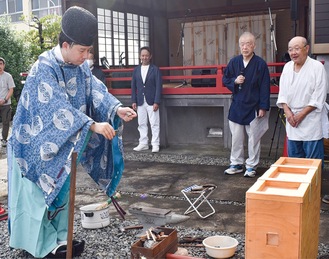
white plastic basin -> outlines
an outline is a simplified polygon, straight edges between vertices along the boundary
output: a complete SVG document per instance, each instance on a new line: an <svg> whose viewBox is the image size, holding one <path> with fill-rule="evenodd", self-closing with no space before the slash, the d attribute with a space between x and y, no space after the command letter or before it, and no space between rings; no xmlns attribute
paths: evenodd
<svg viewBox="0 0 329 259"><path fill-rule="evenodd" d="M227 258L232 257L235 253L238 243L238 241L234 238L227 236L212 236L205 238L203 241L203 245L204 245L206 249L206 253L210 256L214 258Z"/></svg>

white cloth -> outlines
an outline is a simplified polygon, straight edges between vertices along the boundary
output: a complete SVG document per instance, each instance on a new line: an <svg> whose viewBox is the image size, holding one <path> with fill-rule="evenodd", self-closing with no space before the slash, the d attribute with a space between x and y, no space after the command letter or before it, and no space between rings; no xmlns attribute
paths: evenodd
<svg viewBox="0 0 329 259"><path fill-rule="evenodd" d="M280 86L277 104L278 108L283 108L283 104L286 103L294 114L296 114L301 111L304 107L309 106L317 107L316 109L307 115L304 119L298 126L294 128L288 123L286 123L286 128L287 136L290 140L301 141L309 141L318 140L323 137L322 126L322 121L321 119L327 94L328 81L326 72L322 63L307 56L307 59L299 72L294 74L294 62L290 61L285 65L280 78Z"/></svg>
<svg viewBox="0 0 329 259"><path fill-rule="evenodd" d="M160 121L159 108L157 111L153 111L153 105L148 105L146 101L141 106L137 106L138 120L138 129L140 134L139 143L140 144L144 145L148 145L148 118L150 123L152 135L151 145L154 146L159 146L160 144L159 131L160 133Z"/></svg>
<svg viewBox="0 0 329 259"><path fill-rule="evenodd" d="M255 141L255 142L259 142L262 137L266 132L269 128L269 119L270 111L267 111L264 117L260 117L256 116L254 120L251 121L250 125L253 130Z"/></svg>

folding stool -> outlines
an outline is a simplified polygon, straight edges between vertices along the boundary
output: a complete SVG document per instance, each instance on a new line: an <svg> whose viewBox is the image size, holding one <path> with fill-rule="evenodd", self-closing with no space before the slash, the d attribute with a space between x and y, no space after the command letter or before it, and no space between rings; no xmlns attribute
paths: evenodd
<svg viewBox="0 0 329 259"><path fill-rule="evenodd" d="M202 185L198 185L194 184L194 185L187 187L182 190L181 191L191 206L184 212L185 215L190 213L194 211L202 218L206 218L215 213L215 210L208 200L208 198L211 194L217 187L217 186L212 184ZM198 210L198 209L205 201L211 209L211 212L208 214L203 216Z"/></svg>

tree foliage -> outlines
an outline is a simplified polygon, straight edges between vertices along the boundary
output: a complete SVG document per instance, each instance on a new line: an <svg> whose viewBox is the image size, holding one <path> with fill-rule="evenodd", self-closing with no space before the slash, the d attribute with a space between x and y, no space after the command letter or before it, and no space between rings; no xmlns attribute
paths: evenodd
<svg viewBox="0 0 329 259"><path fill-rule="evenodd" d="M43 17L39 19L37 18L32 22L28 24L31 28L26 35L26 39L30 44L30 48L33 59L36 60L41 53L52 48L57 45L58 41L58 36L61 30L61 16L51 14ZM38 30L41 25L41 30ZM40 35L41 37L43 39L40 39ZM41 31L41 35L40 34Z"/></svg>

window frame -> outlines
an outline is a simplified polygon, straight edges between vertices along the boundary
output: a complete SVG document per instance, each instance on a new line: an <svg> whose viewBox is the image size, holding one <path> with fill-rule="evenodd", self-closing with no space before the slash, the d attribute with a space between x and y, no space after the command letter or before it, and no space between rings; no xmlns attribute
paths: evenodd
<svg viewBox="0 0 329 259"><path fill-rule="evenodd" d="M60 15L62 14L62 10L61 1L59 0L46 0L46 5L44 4L45 2L45 0L32 0L31 3L31 10L33 15L39 17L41 17L52 14ZM42 3L43 3L43 5L39 4ZM57 4L55 3L56 1L57 3Z"/></svg>
<svg viewBox="0 0 329 259"><path fill-rule="evenodd" d="M11 22L20 22L20 18L23 14L23 0L6 0L2 1L5 3L5 10L4 12L0 14L0 18L2 16L10 16L11 18ZM8 10L12 8L16 9L15 10L11 11ZM13 3L13 7L12 5ZM18 10L19 9L21 10Z"/></svg>
<svg viewBox="0 0 329 259"><path fill-rule="evenodd" d="M150 19L149 17L129 12L122 12L101 8L97 8L98 32L98 45L99 59L106 57L109 65L116 68L134 66L139 64L139 51L141 47L150 45Z"/></svg>

